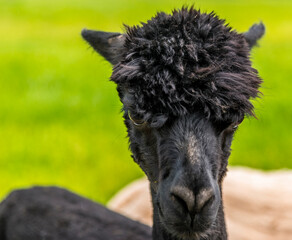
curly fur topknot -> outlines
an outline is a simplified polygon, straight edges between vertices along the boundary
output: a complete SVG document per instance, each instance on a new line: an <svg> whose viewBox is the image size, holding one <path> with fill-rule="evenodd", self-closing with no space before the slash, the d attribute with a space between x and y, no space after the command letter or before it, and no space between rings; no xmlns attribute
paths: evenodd
<svg viewBox="0 0 292 240"><path fill-rule="evenodd" d="M258 97L261 80L258 76L257 72L251 65L249 58L249 49L246 41L242 35L231 29L223 20L218 18L213 12L209 14L203 13L192 8L180 10L174 10L171 14L159 13L146 23L142 23L142 26L127 27L125 47L125 54L122 61L115 66L113 71L112 80L118 84L118 88L126 89L134 103L129 107L136 115L148 120L153 116L159 114L174 116L200 111L204 113L207 117L216 121L238 121L246 115L253 115L253 106L249 99Z"/></svg>

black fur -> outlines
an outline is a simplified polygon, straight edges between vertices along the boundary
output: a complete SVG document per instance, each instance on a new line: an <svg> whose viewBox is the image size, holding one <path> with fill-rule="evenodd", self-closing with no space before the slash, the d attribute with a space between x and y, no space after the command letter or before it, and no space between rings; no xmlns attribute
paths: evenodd
<svg viewBox="0 0 292 240"><path fill-rule="evenodd" d="M126 38L118 64L114 66L111 80L115 82L123 105L124 115L134 159L143 169L150 181L153 205L153 240L226 240L227 236L223 212L221 184L226 171L232 138L237 126L243 119L245 115L254 115L251 99L258 96L261 81L255 69L251 66L249 49L252 47L243 34L238 33L229 27L213 13L206 14L191 8L176 10L171 14L159 13L153 18L141 26L127 27ZM204 197L204 191L211 194ZM254 42L259 39L253 35Z"/></svg>
<svg viewBox="0 0 292 240"><path fill-rule="evenodd" d="M170 15L162 12L141 26L127 27L124 55L120 63L115 66L113 71L112 80L117 83L119 87L126 88L136 104L130 107L132 112L147 121L156 115L179 116L199 110L209 118L215 121L228 121L232 122L239 121L245 115L253 115L253 107L249 99L257 97L259 93L258 89L261 82L256 70L252 68L249 56L249 48L244 36L233 30L213 13L209 14L202 13L192 8L190 9L183 8L182 10L176 10Z"/></svg>
<svg viewBox="0 0 292 240"><path fill-rule="evenodd" d="M183 8L170 14L160 13L141 26L126 27L127 32L123 34L84 30L82 34L92 47L114 65L111 79L115 82L123 105L125 123L127 127L133 158L145 172L150 182L153 207L153 240L227 240L222 199L222 182L226 173L232 139L238 125L246 115L254 115L251 99L258 96L261 81L256 70L252 68L249 56L249 50L263 34L264 30L259 24L250 29L249 33L241 34L233 30L213 13L206 14L191 8ZM39 189L39 195L32 203L32 207L38 209L45 203L49 206L50 214L44 208L45 218L39 219L39 210L28 216L31 221L42 220L46 223L41 226L45 232L56 230L55 234L67 234L72 240L83 234L85 240L93 236L97 239L148 239L147 228L125 219L125 224L120 222L124 220L101 207L74 197L77 206L73 204L69 211L66 205L71 206L71 197L68 192L60 197L59 190L49 188L49 195ZM35 190L20 192L16 200L11 196L0 206L0 236L5 236L4 240L15 240L12 230L17 223L19 239L30 239L21 237L27 233L20 226L28 226L22 214L30 204L26 197ZM66 219L73 227L83 222L88 223L88 229L68 228L64 233L53 224L65 218L59 213L64 211ZM42 231L38 230L31 237L39 236ZM84 204L84 210L78 208L78 204ZM79 210L77 215L73 214L75 207ZM114 231L118 232L123 238L118 238ZM48 239L60 239L58 235ZM133 226L140 230L135 232ZM99 231L103 238L98 237Z"/></svg>
<svg viewBox="0 0 292 240"><path fill-rule="evenodd" d="M57 187L35 187L30 189L13 191L0 205L0 240L108 240L151 240L151 231L150 227L141 224L111 211L102 206L68 191Z"/></svg>

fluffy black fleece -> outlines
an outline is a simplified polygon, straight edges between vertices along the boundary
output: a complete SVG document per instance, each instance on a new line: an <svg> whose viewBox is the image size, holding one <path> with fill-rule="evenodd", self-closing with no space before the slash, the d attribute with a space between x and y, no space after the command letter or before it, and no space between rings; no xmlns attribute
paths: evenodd
<svg viewBox="0 0 292 240"><path fill-rule="evenodd" d="M131 102L137 103L129 108L135 115L149 121L153 116L161 114L168 116L179 116L196 111L204 112L209 119L216 121L225 121L234 122L239 121L246 115L254 115L253 106L249 99L257 97L259 93L258 89L261 82L256 70L252 67L249 58L249 48L244 36L233 30L213 13L207 14L191 8L184 8L180 10L174 10L171 14L159 13L146 23L142 23L142 26L126 27L125 54L121 62L114 67L112 78L119 86L127 89L131 96Z"/></svg>

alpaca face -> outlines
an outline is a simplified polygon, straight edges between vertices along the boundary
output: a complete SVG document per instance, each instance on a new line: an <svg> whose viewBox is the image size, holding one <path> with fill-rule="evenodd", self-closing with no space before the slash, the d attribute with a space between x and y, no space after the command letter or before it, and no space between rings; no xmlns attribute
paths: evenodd
<svg viewBox="0 0 292 240"><path fill-rule="evenodd" d="M92 47L114 65L111 80L115 82L123 106L124 116L134 160L139 164L150 180L154 209L154 224L163 224L161 231L180 239L198 239L205 238L215 231L217 225L224 226L221 198L221 182L225 174L232 138L237 126L243 119L245 115L253 115L253 106L249 99L258 96L258 89L261 82L256 70L252 68L249 58L249 50L264 33L264 28L262 24L252 26L249 32L242 34L235 32L214 14L203 14L192 8L188 9L184 8L171 14L160 13L142 26L128 27L125 34L83 30L82 35ZM222 224L218 218L221 213Z"/></svg>
<svg viewBox="0 0 292 240"><path fill-rule="evenodd" d="M163 125L155 128L148 123L141 122L137 125L138 120L131 118L125 113L125 120L128 130L130 140L130 144L134 159L144 171L149 178L154 198L153 201L154 207L158 208L159 219L166 231L181 239L193 237L192 239L196 239L207 235L216 219L221 200L220 184L225 173L233 134L235 130L235 124L215 124L208 120L200 112L191 114L175 118L163 119Z"/></svg>

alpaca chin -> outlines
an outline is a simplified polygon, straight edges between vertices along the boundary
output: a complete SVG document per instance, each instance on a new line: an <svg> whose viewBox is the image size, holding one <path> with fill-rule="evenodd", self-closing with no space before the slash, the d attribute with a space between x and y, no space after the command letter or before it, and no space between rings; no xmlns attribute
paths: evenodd
<svg viewBox="0 0 292 240"><path fill-rule="evenodd" d="M218 214L214 215L208 219L205 218L204 220L197 218L193 220L189 221L188 217L185 217L185 219L181 219L177 218L175 222L175 220L165 220L160 217L161 222L163 226L166 230L168 232L176 239L189 239L196 240L205 239L210 235L214 233L214 229L212 229L216 227L215 221L216 223L216 219L217 215Z"/></svg>
<svg viewBox="0 0 292 240"><path fill-rule="evenodd" d="M210 230L208 230L204 232L195 232L189 231L191 232L185 232L181 234L174 235L174 237L181 239L190 239L195 240L208 239L208 238L212 233L212 231Z"/></svg>

